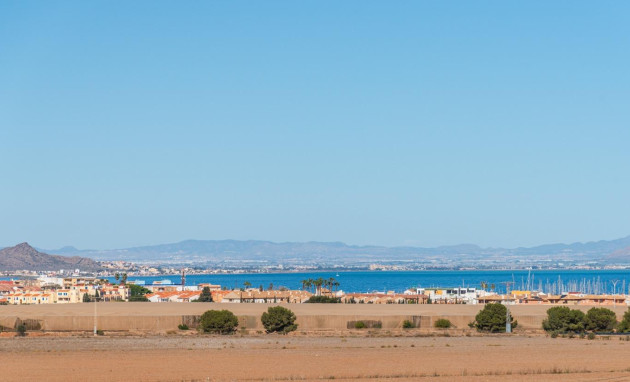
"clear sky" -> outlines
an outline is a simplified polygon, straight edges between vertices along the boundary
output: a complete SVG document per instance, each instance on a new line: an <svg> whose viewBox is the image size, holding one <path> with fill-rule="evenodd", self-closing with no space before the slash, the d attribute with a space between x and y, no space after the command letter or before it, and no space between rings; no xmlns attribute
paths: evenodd
<svg viewBox="0 0 630 382"><path fill-rule="evenodd" d="M26 241L40 247L114 248L195 239L259 239L277 241L342 241L352 244L428 246L467 243L489 246L517 246L617 238L630 234L630 4L629 1L361 1L0 1L0 247Z"/></svg>

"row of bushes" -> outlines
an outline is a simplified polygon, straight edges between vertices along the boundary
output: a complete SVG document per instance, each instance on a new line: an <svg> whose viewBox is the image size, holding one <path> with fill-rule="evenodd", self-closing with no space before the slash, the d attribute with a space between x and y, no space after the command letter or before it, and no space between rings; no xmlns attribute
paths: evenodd
<svg viewBox="0 0 630 382"><path fill-rule="evenodd" d="M304 303L341 303L341 299L337 297L323 296L312 296Z"/></svg>
<svg viewBox="0 0 630 382"><path fill-rule="evenodd" d="M585 313L579 310L566 307L553 307L547 310L547 317L542 324L544 330L553 334L584 333L589 332L594 333L611 332L615 331L619 333L630 333L630 309L625 313L621 322L617 322L616 315L612 310L605 308L592 308ZM474 322L469 324L470 327L475 327L478 331L487 332L505 332L507 309L504 305L496 303L491 304L487 304L477 315ZM516 328L517 323L510 314L509 318L512 328Z"/></svg>
<svg viewBox="0 0 630 382"><path fill-rule="evenodd" d="M207 333L228 334L232 333L238 328L238 318L231 311L225 310L208 310L200 318L198 329L203 332ZM280 306L269 307L267 311L262 314L261 319L263 325L268 333L277 332L285 334L297 330L296 318L295 314L290 310ZM183 330L189 329L183 324L178 327Z"/></svg>
<svg viewBox="0 0 630 382"><path fill-rule="evenodd" d="M382 328L382 322L380 321L368 320L364 321L352 321L348 323L348 328L353 327L356 329L369 329L373 328L378 329Z"/></svg>
<svg viewBox="0 0 630 382"><path fill-rule="evenodd" d="M585 313L579 310L566 307L553 307L547 310L547 317L542 324L544 330L551 333L559 334L592 332L593 333L611 332L615 331L619 333L630 333L630 309L625 313L621 322L617 322L616 315L612 310L605 308L592 308ZM495 304L487 304L476 316L475 321L469 324L470 327L475 327L478 331L487 332L505 332L507 309L503 304L493 303ZM516 328L517 323L510 314L509 318L512 328Z"/></svg>
<svg viewBox="0 0 630 382"><path fill-rule="evenodd" d="M630 309L625 313L621 322L617 322L616 315L612 310L605 308L592 308L585 313L579 310L566 307L554 307L547 310L547 317L543 322L543 329L548 332L555 333L560 333L611 332L616 331L620 333L630 333Z"/></svg>
<svg viewBox="0 0 630 382"><path fill-rule="evenodd" d="M238 318L231 311L225 310L209 310L202 315L199 322L198 329L203 332L207 333L228 334L233 333L238 328ZM277 332L286 334L297 329L296 318L295 314L290 310L280 306L268 308L267 312L263 313L260 320L268 333ZM373 322L355 321L351 326L356 329L373 328L381 328L381 321ZM452 326L451 322L446 319L438 319L433 326L440 328L446 329ZM415 328L414 323L406 319L403 323L403 329ZM189 330L188 325L182 324L177 327L181 330Z"/></svg>
<svg viewBox="0 0 630 382"><path fill-rule="evenodd" d="M615 313L611 309L601 308L591 308L586 314L582 311L565 307L554 307L547 310L547 317L543 322L543 328L546 332L565 334L565 333L608 332L630 333L630 309L625 313L621 322L617 322ZM488 304L476 315L475 320L468 325L475 328L479 331L492 333L505 332L507 314L507 308L501 303ZM238 328L238 319L233 313L227 310L209 310L202 315L199 324L199 330L203 332L225 334L233 333ZM297 329L296 318L295 314L290 310L280 306L268 308L261 316L262 323L268 333L274 332L287 333ZM449 328L453 325L446 319L439 319L433 324L437 328ZM353 324L355 328L360 329L368 326L361 320ZM407 320L402 323L405 329L415 327L414 323ZM517 323L510 314L509 318L512 328L517 327ZM179 329L185 329L181 325Z"/></svg>
<svg viewBox="0 0 630 382"><path fill-rule="evenodd" d="M357 321L349 323L348 328L352 327L356 329L373 328L381 328L382 326L381 321ZM452 324L450 320L446 319L439 319L435 321L434 326L435 328L446 329L451 328ZM402 329L411 329L416 328L415 323L409 320L404 320L402 324Z"/></svg>

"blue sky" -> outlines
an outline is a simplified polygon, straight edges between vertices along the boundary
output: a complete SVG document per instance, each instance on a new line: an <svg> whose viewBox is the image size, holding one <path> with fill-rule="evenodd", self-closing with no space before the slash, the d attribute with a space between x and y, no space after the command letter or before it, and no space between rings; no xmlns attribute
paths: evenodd
<svg viewBox="0 0 630 382"><path fill-rule="evenodd" d="M467 243L489 246L526 246L552 242L610 239L630 235L630 143L630 3L623 1L435 2L391 1L191 1L187 2L23 1L0 3L0 246L26 241L41 247L112 248L195 239L260 239L278 241L342 241L353 244L410 245L428 246Z"/></svg>

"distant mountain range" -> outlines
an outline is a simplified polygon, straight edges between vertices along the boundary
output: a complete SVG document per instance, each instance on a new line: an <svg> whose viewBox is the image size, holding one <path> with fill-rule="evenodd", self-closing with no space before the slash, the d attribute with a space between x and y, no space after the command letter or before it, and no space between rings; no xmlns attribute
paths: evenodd
<svg viewBox="0 0 630 382"><path fill-rule="evenodd" d="M5 248L0 251L0 271L26 270L43 271L57 271L61 269L70 270L78 269L88 271L96 270L101 268L97 262L92 259L76 256L71 257L55 255L50 255L38 251L27 243L22 243L13 247Z"/></svg>
<svg viewBox="0 0 630 382"><path fill-rule="evenodd" d="M244 241L230 240L188 240L176 243L108 250L80 250L73 247L66 247L55 250L43 250L47 252L62 255L82 256L98 260L122 260L138 262L211 263L242 261L254 263L285 262L296 264L303 263L332 263L394 261L415 261L428 258L455 261L471 261L471 259L499 259L507 257L528 259L535 258L544 258L619 263L630 263L630 236L615 240L567 244L550 244L527 248L523 247L510 249L500 248L484 248L470 244L430 248L409 247L359 246L345 244L341 242L289 242L281 243L251 240Z"/></svg>

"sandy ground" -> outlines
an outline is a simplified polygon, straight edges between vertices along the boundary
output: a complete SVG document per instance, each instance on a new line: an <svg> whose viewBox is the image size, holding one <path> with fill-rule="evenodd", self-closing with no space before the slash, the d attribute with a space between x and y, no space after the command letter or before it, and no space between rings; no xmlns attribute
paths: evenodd
<svg viewBox="0 0 630 382"><path fill-rule="evenodd" d="M256 337L191 335L187 336L140 337L52 337L0 338L0 379L4 381L28 381L35 380L58 381L221 381L245 380L254 381L318 380L327 379L358 381L362 380L437 381L630 381L630 341L622 341L615 337L593 340L519 336L449 337L318 337L267 335Z"/></svg>

